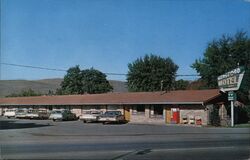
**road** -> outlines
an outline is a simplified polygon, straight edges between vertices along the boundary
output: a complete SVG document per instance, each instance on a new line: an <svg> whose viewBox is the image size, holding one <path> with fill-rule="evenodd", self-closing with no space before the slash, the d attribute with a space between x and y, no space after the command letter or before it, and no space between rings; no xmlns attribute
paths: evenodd
<svg viewBox="0 0 250 160"><path fill-rule="evenodd" d="M250 128L222 128L194 127L180 126L129 124L118 125L84 124L80 121L58 122L54 122L47 120L11 120L0 118L0 143L1 159L105 159L110 160L143 159L169 159L174 160L197 159L212 159L243 160L250 159Z"/></svg>

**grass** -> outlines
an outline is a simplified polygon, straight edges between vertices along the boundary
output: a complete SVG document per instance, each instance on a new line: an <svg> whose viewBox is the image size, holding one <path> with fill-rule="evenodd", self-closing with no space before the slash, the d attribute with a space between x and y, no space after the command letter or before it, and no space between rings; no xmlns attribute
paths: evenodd
<svg viewBox="0 0 250 160"><path fill-rule="evenodd" d="M238 128L250 128L250 123L247 123L243 124L237 124L233 127Z"/></svg>

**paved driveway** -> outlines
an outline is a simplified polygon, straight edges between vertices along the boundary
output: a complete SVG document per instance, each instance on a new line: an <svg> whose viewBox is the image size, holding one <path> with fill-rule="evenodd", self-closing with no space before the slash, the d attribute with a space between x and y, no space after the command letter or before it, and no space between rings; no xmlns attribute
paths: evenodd
<svg viewBox="0 0 250 160"><path fill-rule="evenodd" d="M0 118L0 133L1 155L2 159L14 158L21 159L35 159L39 158L44 159L183 159L246 159L250 158L250 129L246 128L213 128L191 127L176 126L156 125L144 125L128 124L116 125L88 124L84 124L80 121L54 122L47 120L11 120Z"/></svg>

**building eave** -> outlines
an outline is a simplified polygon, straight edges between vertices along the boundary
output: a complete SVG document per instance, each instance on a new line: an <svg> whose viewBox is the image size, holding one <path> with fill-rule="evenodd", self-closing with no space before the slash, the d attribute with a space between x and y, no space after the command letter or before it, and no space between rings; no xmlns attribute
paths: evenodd
<svg viewBox="0 0 250 160"><path fill-rule="evenodd" d="M61 104L0 104L0 106L64 106L71 105L75 106L86 105L148 105L146 104L151 105L155 105L157 104L162 105L166 104L167 105L179 105L177 104L183 105L185 104L190 105L195 104L199 104L203 105L203 102L144 102L132 103L128 103L124 102L126 103L77 103Z"/></svg>

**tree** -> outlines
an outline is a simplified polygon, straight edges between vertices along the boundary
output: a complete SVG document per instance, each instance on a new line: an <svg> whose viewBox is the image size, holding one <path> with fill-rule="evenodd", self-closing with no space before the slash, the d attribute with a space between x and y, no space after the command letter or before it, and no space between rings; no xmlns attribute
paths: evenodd
<svg viewBox="0 0 250 160"><path fill-rule="evenodd" d="M66 75L65 74L64 79L61 84L61 88L57 89L56 93L59 94L82 94L87 93L92 94L99 93L103 93L107 92L112 91L112 87L107 80L105 74L95 69L91 68L92 69L81 70L78 65L77 66L69 68Z"/></svg>
<svg viewBox="0 0 250 160"><path fill-rule="evenodd" d="M150 54L151 55L146 55L142 58L139 58L133 62L128 64L128 69L129 69L127 77L128 87L129 91L155 91L166 90L170 90L173 88L176 74L177 69L178 71L178 66L173 62L171 58L162 58L162 57Z"/></svg>
<svg viewBox="0 0 250 160"><path fill-rule="evenodd" d="M69 68L67 71L67 73L64 77L63 81L61 83L61 90L62 94L80 94L85 93L82 90L82 78L81 71L79 67L79 65L77 65L77 66Z"/></svg>
<svg viewBox="0 0 250 160"><path fill-rule="evenodd" d="M175 82L175 90L186 90L190 83L190 82L186 80L181 79L176 81Z"/></svg>
<svg viewBox="0 0 250 160"><path fill-rule="evenodd" d="M35 96L39 96L42 94L38 93L37 93L33 90L29 88L30 89L23 90L19 93L13 93L9 95L5 96L8 97L24 97Z"/></svg>
<svg viewBox="0 0 250 160"><path fill-rule="evenodd" d="M92 69L87 69L82 71L82 84L83 82L82 91L85 93L105 93L113 90L113 87L111 86L106 78L106 75L103 73L95 69L91 68Z"/></svg>
<svg viewBox="0 0 250 160"><path fill-rule="evenodd" d="M217 88L217 77L222 74L235 68L239 65L241 66L245 66L249 73L250 65L250 40L247 36L245 32L237 32L233 37L224 35L218 40L214 40L208 44L208 46L206 50L205 49L204 58L202 59L196 60L194 64L192 66L200 75L202 80L206 83L208 89L209 88ZM247 78L248 76L247 84L250 84L249 77L249 75L244 76Z"/></svg>
<svg viewBox="0 0 250 160"><path fill-rule="evenodd" d="M238 94L246 96L241 99L248 99L247 96L250 89L250 40L246 34L247 33L242 31L236 33L233 37L224 35L218 40L213 40L215 41L210 42L204 54L204 58L202 59L196 60L192 67L201 75L201 79L205 82L207 88L217 88L217 77L222 74L235 68L239 65L240 66L244 66L246 70L242 85L240 92L244 94Z"/></svg>

